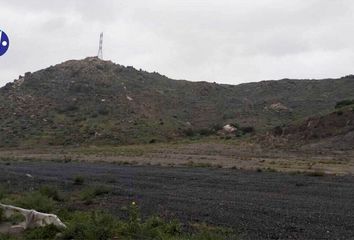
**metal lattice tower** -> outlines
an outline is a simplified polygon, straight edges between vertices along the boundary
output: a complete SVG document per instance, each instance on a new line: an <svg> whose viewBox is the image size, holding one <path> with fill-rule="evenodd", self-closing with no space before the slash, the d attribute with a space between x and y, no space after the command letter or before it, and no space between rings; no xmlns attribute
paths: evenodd
<svg viewBox="0 0 354 240"><path fill-rule="evenodd" d="M103 31L100 35L99 46L99 48L97 56L99 59L103 59L103 52L102 48L103 42Z"/></svg>

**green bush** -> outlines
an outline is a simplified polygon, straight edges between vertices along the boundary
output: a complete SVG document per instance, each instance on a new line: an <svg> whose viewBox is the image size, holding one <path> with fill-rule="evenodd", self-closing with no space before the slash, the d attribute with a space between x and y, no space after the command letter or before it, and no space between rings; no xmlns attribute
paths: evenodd
<svg viewBox="0 0 354 240"><path fill-rule="evenodd" d="M52 199L56 201L62 201L62 197L60 196L57 188L49 186L42 186L39 191L42 195L47 196L47 197Z"/></svg>
<svg viewBox="0 0 354 240"><path fill-rule="evenodd" d="M4 198L5 196L7 191L6 190L3 186L0 185L0 200Z"/></svg>
<svg viewBox="0 0 354 240"><path fill-rule="evenodd" d="M336 109L351 105L352 105L354 104L354 100L342 100L344 101L340 101L336 103L335 108Z"/></svg>
<svg viewBox="0 0 354 240"><path fill-rule="evenodd" d="M188 137L193 137L195 134L194 130L190 128L188 128L184 130L184 134Z"/></svg>
<svg viewBox="0 0 354 240"><path fill-rule="evenodd" d="M53 225L49 225L47 226L38 228L27 230L24 234L24 239L29 240L50 240L54 239L56 235L60 232L58 228Z"/></svg>
<svg viewBox="0 0 354 240"><path fill-rule="evenodd" d="M0 223L4 221L4 213L2 208L0 208ZM1 239L1 238L0 237L0 239Z"/></svg>
<svg viewBox="0 0 354 240"><path fill-rule="evenodd" d="M198 131L199 135L204 136L208 136L213 134L215 132L211 129L205 128L203 129L199 129Z"/></svg>
<svg viewBox="0 0 354 240"><path fill-rule="evenodd" d="M142 221L140 215L139 210L136 204L132 204L128 209L129 214L129 218L128 222L119 222L117 225L119 231L116 232L118 239L148 239L155 240L153 239L194 240L222 240L227 239L234 240L238 239L232 230L228 229L211 227L204 225L192 226L193 228L192 233L187 234L183 233L183 229L181 223L176 220L166 221L158 217L151 217L144 221Z"/></svg>
<svg viewBox="0 0 354 240"><path fill-rule="evenodd" d="M71 239L86 240L104 240L113 238L115 229L116 228L117 220L110 215L104 213L98 212L85 213L83 212L77 212L72 215L72 217L67 223L68 228L63 231L61 235L58 239L67 240Z"/></svg>
<svg viewBox="0 0 354 240"><path fill-rule="evenodd" d="M230 126L231 126L238 129L240 128L240 125L237 123L231 123Z"/></svg>
<svg viewBox="0 0 354 240"><path fill-rule="evenodd" d="M76 176L74 179L74 185L83 185L84 181L84 177L80 176Z"/></svg>
<svg viewBox="0 0 354 240"><path fill-rule="evenodd" d="M107 194L110 192L110 189L106 187L102 186L96 186L94 187L88 187L83 190L80 194L80 199L86 203L87 204L88 204L92 203L93 199L98 196L102 195Z"/></svg>
<svg viewBox="0 0 354 240"><path fill-rule="evenodd" d="M127 210L128 212L128 221L126 222L119 221L117 228L116 234L123 239L180 239L176 237L182 236L181 235L182 230L181 225L178 221L169 221L167 222L158 217L149 217L146 221L142 221L142 220L138 206L133 202Z"/></svg>
<svg viewBox="0 0 354 240"><path fill-rule="evenodd" d="M29 209L34 209L41 212L45 212L48 213L53 211L55 204L55 203L53 199L41 194L40 192L31 192L33 193L28 193L24 195L24 196L17 199L14 203L14 205L24 208Z"/></svg>

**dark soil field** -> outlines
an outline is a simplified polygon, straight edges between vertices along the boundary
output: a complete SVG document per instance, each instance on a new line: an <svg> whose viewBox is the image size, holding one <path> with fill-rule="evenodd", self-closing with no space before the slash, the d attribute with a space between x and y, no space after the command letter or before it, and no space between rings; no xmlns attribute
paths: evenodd
<svg viewBox="0 0 354 240"><path fill-rule="evenodd" d="M9 185L15 191L26 191L44 185L52 185L66 191L78 187L73 185L73 179L79 175L85 179L84 185L100 185L112 188L112 193L101 197L90 205L74 206L78 208L105 208L118 215L122 213L119 208L135 200L141 208L142 213L146 216L157 213L166 218L177 218L186 223L205 223L225 227L230 227L241 233L241 239L354 239L354 176L331 176L294 174L274 172L264 172L228 169L149 166L123 166L115 164L98 163L11 162L0 166L0 183Z"/></svg>

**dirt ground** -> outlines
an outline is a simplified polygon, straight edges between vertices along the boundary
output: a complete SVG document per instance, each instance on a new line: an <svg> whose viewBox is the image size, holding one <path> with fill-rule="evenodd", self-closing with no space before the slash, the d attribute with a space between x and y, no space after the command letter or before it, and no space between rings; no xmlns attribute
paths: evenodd
<svg viewBox="0 0 354 240"><path fill-rule="evenodd" d="M73 179L79 175L85 178L85 185L100 185L112 188L112 194L98 199L90 207L94 208L107 209L116 214L121 215L120 208L135 200L141 208L144 215L159 214L167 218L177 218L186 223L206 223L226 227L230 227L241 233L242 239L354 239L354 176L310 176L302 174L292 174L276 172L262 172L232 169L201 168L193 167L133 166L126 166L106 163L27 161L19 162L2 163L0 169L0 182L11 186L12 190L25 191L36 188L41 185L54 185L63 190L68 191L74 188ZM85 204L74 208L88 208ZM28 173L33 177L25 177Z"/></svg>
<svg viewBox="0 0 354 240"><path fill-rule="evenodd" d="M208 166L253 170L261 169L270 171L293 172L319 172L327 174L345 175L354 173L354 151L345 151L299 150L295 148L291 149L281 149L262 147L256 144L247 142L197 142L141 145L125 146L91 146L72 148L53 148L31 149L16 149L0 150L0 159L7 160L28 160L37 159L52 161L76 161L99 162L106 162L123 164L146 165L177 166L185 165L192 166Z"/></svg>

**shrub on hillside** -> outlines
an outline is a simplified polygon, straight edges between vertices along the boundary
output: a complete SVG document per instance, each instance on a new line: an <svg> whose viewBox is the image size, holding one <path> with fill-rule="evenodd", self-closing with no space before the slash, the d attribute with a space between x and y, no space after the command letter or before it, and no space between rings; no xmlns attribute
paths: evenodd
<svg viewBox="0 0 354 240"><path fill-rule="evenodd" d="M335 108L336 109L351 105L352 105L354 104L354 100L342 100L344 101L340 101L336 103Z"/></svg>
<svg viewBox="0 0 354 240"><path fill-rule="evenodd" d="M237 129L241 128L240 127L240 125L238 123L234 122L235 123L230 123L229 125Z"/></svg>
<svg viewBox="0 0 354 240"><path fill-rule="evenodd" d="M97 113L100 115L108 115L109 113L109 109L105 106L98 106L97 109Z"/></svg>
<svg viewBox="0 0 354 240"><path fill-rule="evenodd" d="M254 127L250 126L246 126L248 127L242 127L241 130L243 134L254 133L255 131Z"/></svg>
<svg viewBox="0 0 354 240"><path fill-rule="evenodd" d="M64 105L56 108L56 111L59 113L63 113L74 112L79 110L79 107L77 105L70 103L66 104L68 105Z"/></svg>
<svg viewBox="0 0 354 240"><path fill-rule="evenodd" d="M195 135L195 131L194 133L193 129L189 128L187 129L186 129L183 131L186 136L189 137L193 137Z"/></svg>
<svg viewBox="0 0 354 240"><path fill-rule="evenodd" d="M212 126L212 130L216 132L223 129L223 125L221 124L215 124Z"/></svg>
<svg viewBox="0 0 354 240"><path fill-rule="evenodd" d="M200 129L196 132L200 135L203 136L209 136L215 133L216 132L212 129L206 128L202 128L204 129Z"/></svg>

